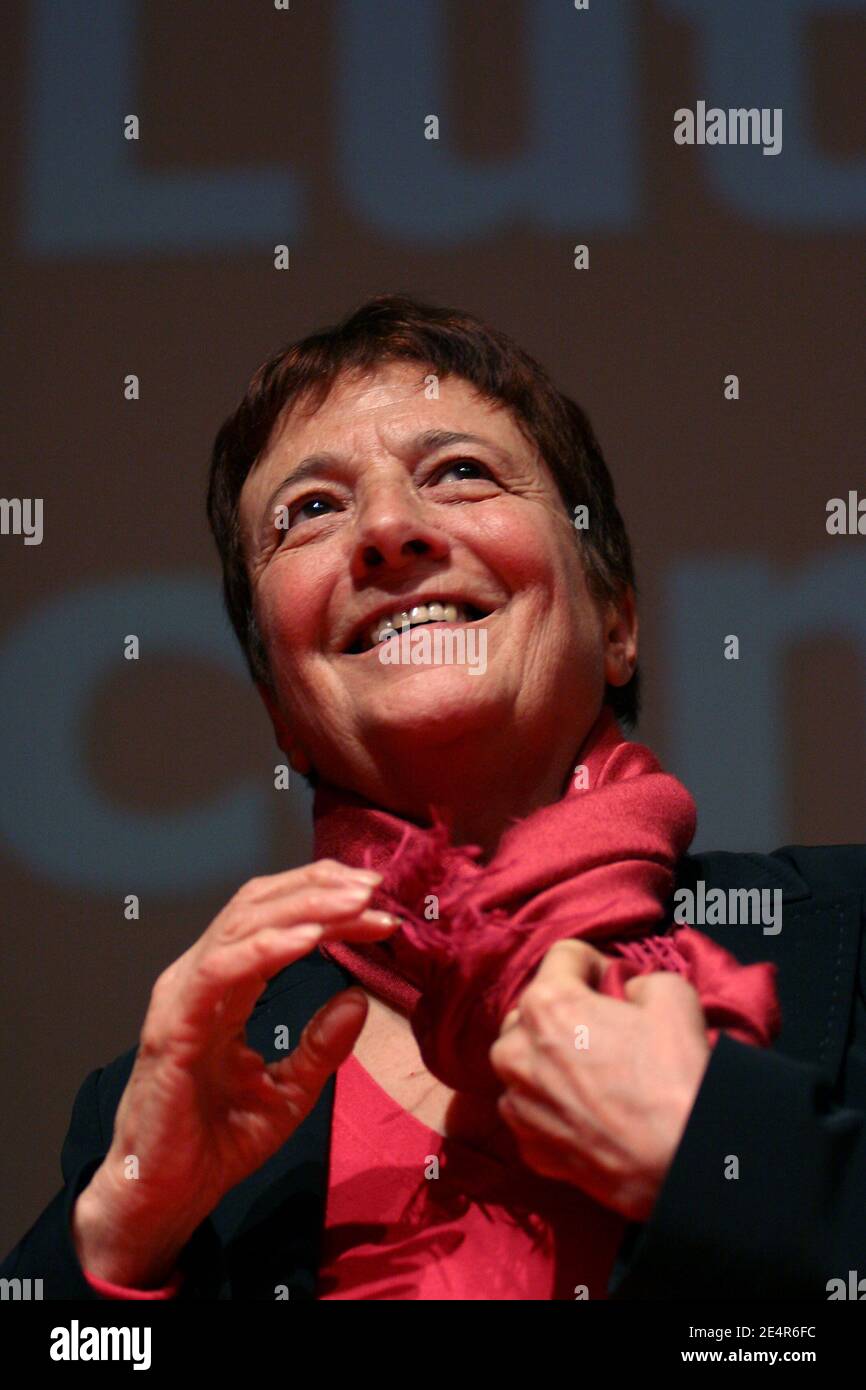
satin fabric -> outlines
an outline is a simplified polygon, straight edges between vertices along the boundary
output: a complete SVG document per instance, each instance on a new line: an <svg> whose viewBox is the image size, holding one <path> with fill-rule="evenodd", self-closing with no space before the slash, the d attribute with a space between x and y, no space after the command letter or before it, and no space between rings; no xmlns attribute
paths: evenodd
<svg viewBox="0 0 866 1390"><path fill-rule="evenodd" d="M318 1300L447 1301L529 1301L605 1299L611 1271L626 1228L625 1218L595 1202L573 1185L538 1176L497 1145L480 1147L430 1129L385 1093L352 1055L337 1072L329 1160L328 1195L317 1286Z"/></svg>

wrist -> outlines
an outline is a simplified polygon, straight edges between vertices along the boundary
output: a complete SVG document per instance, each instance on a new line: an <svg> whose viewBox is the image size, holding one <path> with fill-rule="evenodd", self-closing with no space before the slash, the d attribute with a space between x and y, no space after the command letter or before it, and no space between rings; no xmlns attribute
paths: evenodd
<svg viewBox="0 0 866 1390"><path fill-rule="evenodd" d="M138 1193L132 1180L119 1189L103 1166L77 1198L71 1218L71 1234L80 1263L87 1273L113 1284L141 1290L161 1288L169 1283L176 1272L179 1256L199 1222L188 1215L182 1220L173 1220L162 1210L158 1210Z"/></svg>

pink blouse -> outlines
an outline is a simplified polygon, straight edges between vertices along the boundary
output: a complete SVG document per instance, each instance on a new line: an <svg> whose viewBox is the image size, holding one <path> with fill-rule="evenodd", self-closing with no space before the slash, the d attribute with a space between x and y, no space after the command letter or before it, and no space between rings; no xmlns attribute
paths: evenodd
<svg viewBox="0 0 866 1390"><path fill-rule="evenodd" d="M499 1157L437 1133L403 1110L351 1055L337 1073L322 1255L318 1275L317 1298L352 1300L542 1300L603 1299L624 1226L622 1218L596 1204L571 1185L536 1176L522 1164L508 1164ZM137 1292L86 1276L93 1287L108 1298L168 1298L178 1291L178 1275L166 1289Z"/></svg>
<svg viewBox="0 0 866 1390"><path fill-rule="evenodd" d="M610 1271L623 1234L623 1219L591 1202L575 1187L535 1176L527 1169L432 1130L405 1111L374 1080L352 1055L337 1074L324 1240L318 1279L319 1299L386 1300L573 1300L586 1285L589 1298L604 1298Z"/></svg>

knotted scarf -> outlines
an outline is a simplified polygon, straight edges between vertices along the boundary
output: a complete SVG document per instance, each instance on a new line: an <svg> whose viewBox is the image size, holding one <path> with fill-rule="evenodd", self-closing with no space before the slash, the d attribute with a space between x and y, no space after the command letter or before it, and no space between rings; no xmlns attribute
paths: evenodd
<svg viewBox="0 0 866 1390"><path fill-rule="evenodd" d="M677 863L694 837L696 814L692 796L676 778L664 772L650 749L624 739L612 710L605 706L577 753L575 771L562 798L509 825L487 864L478 847L451 844L446 823L434 811L430 827L420 827L326 783L317 788L314 810L315 858L330 857L384 874L373 904L400 917L403 925L382 943L325 942L319 949L349 970L362 985L409 1016L425 1067L453 1090L495 1096L503 1089L487 1057L504 1020L552 944L565 938L587 941L612 959L598 987L602 993L623 1000L628 979L656 970L677 971L692 984L701 1000L711 1046L723 1030L740 1041L768 1047L780 1028L774 964L742 965L728 952L693 927L665 927Z"/></svg>

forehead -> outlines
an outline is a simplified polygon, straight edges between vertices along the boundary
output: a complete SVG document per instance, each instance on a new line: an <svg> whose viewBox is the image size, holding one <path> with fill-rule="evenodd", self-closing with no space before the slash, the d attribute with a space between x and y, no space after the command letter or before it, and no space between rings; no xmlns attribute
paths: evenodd
<svg viewBox="0 0 866 1390"><path fill-rule="evenodd" d="M265 449L245 480L240 496L241 516L254 512L278 476L310 454L327 450L344 453L350 461L354 452L400 453L409 439L430 426L474 432L503 448L524 455L534 452L507 407L480 397L472 383L454 375L437 379L433 395L434 369L414 363L388 363L373 372L344 374L337 379L324 403L312 414L306 413L303 399L278 422Z"/></svg>

